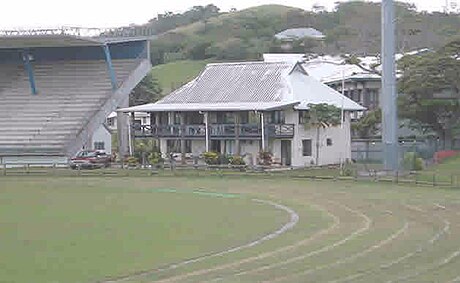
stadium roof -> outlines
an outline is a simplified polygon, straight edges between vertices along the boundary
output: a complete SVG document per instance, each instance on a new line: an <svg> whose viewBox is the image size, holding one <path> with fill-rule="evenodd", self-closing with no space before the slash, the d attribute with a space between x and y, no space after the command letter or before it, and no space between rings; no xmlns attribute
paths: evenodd
<svg viewBox="0 0 460 283"><path fill-rule="evenodd" d="M144 36L135 36L134 30L124 29L96 29L74 28L62 28L58 29L43 29L21 30L0 30L0 49L21 48L48 47L61 47L84 46L100 46L106 44L110 44L123 42L138 41L152 39L152 37Z"/></svg>
<svg viewBox="0 0 460 283"><path fill-rule="evenodd" d="M265 111L284 108L297 105L297 109L308 109L308 105L326 103L352 111L362 111L363 107L312 77L297 63L241 62L243 63L230 63L208 64L203 72L195 79L154 104L149 104L120 110L126 112L144 111L148 112L171 111L243 111L256 110Z"/></svg>

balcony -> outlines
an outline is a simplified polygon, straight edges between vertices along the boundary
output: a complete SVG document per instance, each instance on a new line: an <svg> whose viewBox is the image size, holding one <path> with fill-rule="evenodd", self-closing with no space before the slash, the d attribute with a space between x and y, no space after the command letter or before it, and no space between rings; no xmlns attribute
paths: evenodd
<svg viewBox="0 0 460 283"><path fill-rule="evenodd" d="M206 126L204 125L159 125L148 125L144 126L136 125L132 125L132 131L136 138L174 138L197 139L206 139ZM228 124L214 124L209 126L209 139L233 139L237 138L244 139L262 139L262 129L260 125L254 124L242 124L238 125ZM294 124L269 124L265 126L265 135L270 138L293 138L294 134Z"/></svg>

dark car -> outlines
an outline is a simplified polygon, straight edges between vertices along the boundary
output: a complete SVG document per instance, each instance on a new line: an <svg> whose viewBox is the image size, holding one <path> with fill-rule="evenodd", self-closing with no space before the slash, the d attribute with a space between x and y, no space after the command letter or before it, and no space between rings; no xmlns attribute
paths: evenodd
<svg viewBox="0 0 460 283"><path fill-rule="evenodd" d="M78 168L85 169L93 169L105 167L109 167L111 163L111 156L103 151L98 151L84 150L77 153L75 157L70 159L69 165L73 170Z"/></svg>

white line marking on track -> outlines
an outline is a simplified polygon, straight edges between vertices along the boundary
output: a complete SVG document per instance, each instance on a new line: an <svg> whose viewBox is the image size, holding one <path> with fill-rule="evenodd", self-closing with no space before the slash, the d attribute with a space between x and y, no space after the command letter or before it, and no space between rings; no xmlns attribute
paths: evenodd
<svg viewBox="0 0 460 283"><path fill-rule="evenodd" d="M353 213L356 214L365 219L365 226L357 230L344 239L322 248L308 253L303 255L291 258L285 261L269 265L266 265L259 268L234 274L233 276L240 276L248 274L255 273L266 270L276 268L311 257L312 256L320 254L326 252L346 243L351 240L370 229L372 221L368 216L360 212L361 211L354 210L346 206L336 203L335 204L340 206Z"/></svg>
<svg viewBox="0 0 460 283"><path fill-rule="evenodd" d="M410 258L424 251L426 247L419 246L415 252L411 252L393 261L386 264L381 265L379 269L387 269L393 266L405 261ZM433 236L428 242L431 246L440 239L444 234L448 233L450 226L450 222L445 220L444 221L444 227ZM351 281L364 276L372 272L371 270L367 272L363 272L349 276L343 279L332 281L330 283L334 282L335 283ZM409 205L403 205L407 208L418 212L427 213L418 207Z"/></svg>
<svg viewBox="0 0 460 283"><path fill-rule="evenodd" d="M372 252L376 250L393 241L404 233L409 229L409 223L405 222L404 226L386 239L370 247L365 250L347 257L330 264L325 265L314 268L293 274L273 280L268 280L263 282L276 282L283 281L290 278L295 277L306 275L321 270L326 269L340 265L345 263L354 261L356 259ZM293 282L295 281L290 281Z"/></svg>
<svg viewBox="0 0 460 283"><path fill-rule="evenodd" d="M326 234L336 229L340 224L340 219L326 210L317 205L311 205L318 208L328 214L334 220L334 224L326 229L319 231L308 238L288 246L282 247L277 250L268 252L234 262L206 269L199 270L188 273L183 275L179 275L171 278L166 279L162 282L175 282L178 280L182 280L190 277L203 275L212 272L225 269L231 268L245 264L254 261L266 258L281 252L285 252L306 244L314 240L322 235ZM220 280L223 278L217 278Z"/></svg>
<svg viewBox="0 0 460 283"><path fill-rule="evenodd" d="M147 276L150 274L176 269L180 267L194 263L200 262L215 257L220 257L232 253L245 249L253 247L266 241L274 239L285 233L290 230L296 226L299 220L299 215L292 209L286 206L270 201L263 200L257 199L252 199L253 202L271 205L272 206L280 210L287 212L290 216L290 221L284 225L279 229L261 238L247 244L229 249L224 251L211 254L170 265L164 268L148 271L141 272L121 278L103 281L103 282L110 283L121 282L126 280L130 280L136 277L143 276Z"/></svg>

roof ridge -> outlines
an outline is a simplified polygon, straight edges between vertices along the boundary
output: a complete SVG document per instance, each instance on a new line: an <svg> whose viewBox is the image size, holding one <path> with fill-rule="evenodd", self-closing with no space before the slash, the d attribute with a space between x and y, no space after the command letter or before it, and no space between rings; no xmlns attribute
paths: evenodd
<svg viewBox="0 0 460 283"><path fill-rule="evenodd" d="M206 65L207 67L210 66L215 66L236 65L234 66L241 65L294 65L294 63L286 62L274 62L256 61L249 61L245 62L228 62L214 63L210 63Z"/></svg>

